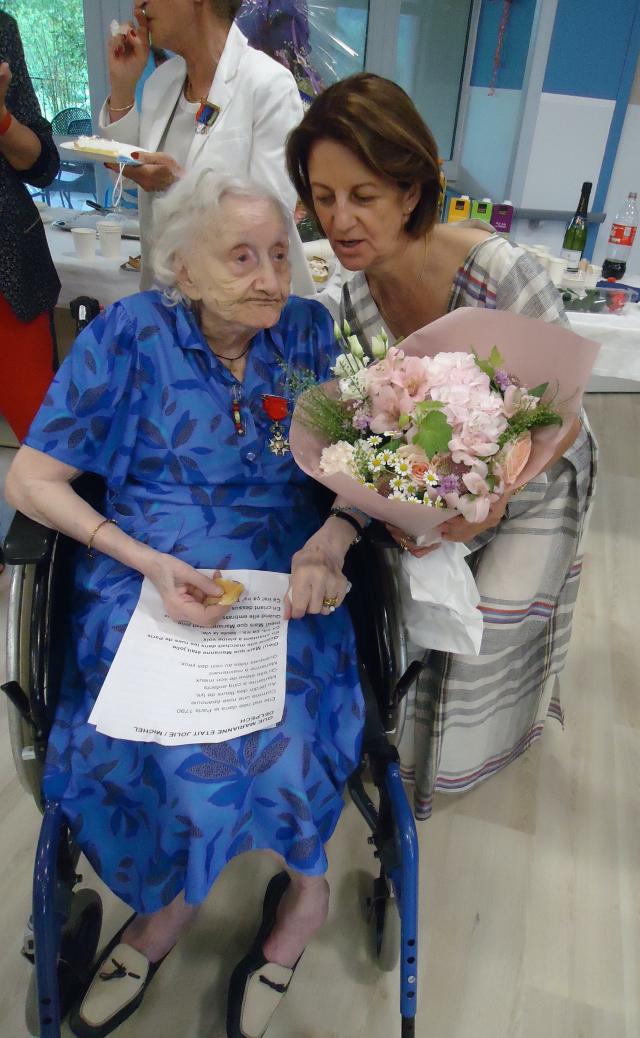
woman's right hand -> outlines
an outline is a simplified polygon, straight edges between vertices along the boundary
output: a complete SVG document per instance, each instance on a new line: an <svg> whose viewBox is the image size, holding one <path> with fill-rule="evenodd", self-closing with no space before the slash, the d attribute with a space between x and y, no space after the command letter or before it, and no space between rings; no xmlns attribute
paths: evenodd
<svg viewBox="0 0 640 1038"><path fill-rule="evenodd" d="M144 573L152 582L161 596L165 610L171 619L178 621L187 621L203 627L214 627L232 607L207 604L207 598L217 598L223 594L223 588L215 582L215 577L221 574L216 570L211 579L188 564L167 554L155 552L150 565L145 566Z"/></svg>
<svg viewBox="0 0 640 1038"><path fill-rule="evenodd" d="M425 546L418 546L414 538L409 534L397 527L390 524L386 524L386 529L396 543L404 550L408 552L415 557L420 558L434 551L440 547L440 542L435 543Z"/></svg>
<svg viewBox="0 0 640 1038"><path fill-rule="evenodd" d="M107 48L108 54L108 63L111 87L111 101L115 108L123 107L134 101L135 89L148 61L150 50L149 36L146 21L143 16L136 13L139 26L139 30L129 23L129 30L126 36L120 35L109 37Z"/></svg>

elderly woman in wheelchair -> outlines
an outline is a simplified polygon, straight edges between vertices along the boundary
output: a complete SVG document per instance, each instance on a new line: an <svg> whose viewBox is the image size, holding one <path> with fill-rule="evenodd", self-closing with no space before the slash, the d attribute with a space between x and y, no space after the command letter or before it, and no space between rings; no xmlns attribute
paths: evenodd
<svg viewBox="0 0 640 1038"><path fill-rule="evenodd" d="M349 586L341 568L363 519L345 510L320 520L309 480L298 470L262 403L266 395L290 399L290 372L310 370L320 379L328 378L334 350L331 318L321 305L289 296L288 217L276 199L254 184L216 180L206 172L177 184L158 207L154 265L169 289L138 294L112 306L82 331L56 378L6 481L7 499L30 518L77 541L71 626L58 707L49 738L43 794L60 802L74 840L109 887L136 912L108 947L80 1004L72 1011L71 1029L84 1038L107 1035L136 1009L150 980L228 861L248 848L270 851L282 868L267 888L263 922L254 947L234 971L229 991L228 1032L231 1038L262 1036L309 940L325 920L328 904L325 847L342 810L342 787L360 760L364 713L352 624L341 607ZM213 627L225 612L214 600L222 588L198 570L234 567L291 572L286 715L277 728L200 749L201 762L193 764L194 747L170 747L110 739L88 724L89 714L134 609L144 575L154 583L171 618ZM97 473L107 484L101 512L74 492L73 480L82 471Z"/></svg>

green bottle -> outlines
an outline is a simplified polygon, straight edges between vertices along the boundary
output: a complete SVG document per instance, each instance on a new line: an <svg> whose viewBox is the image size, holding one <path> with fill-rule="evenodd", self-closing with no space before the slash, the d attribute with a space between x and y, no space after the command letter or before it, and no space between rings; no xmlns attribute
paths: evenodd
<svg viewBox="0 0 640 1038"><path fill-rule="evenodd" d="M579 204L573 217L566 228L562 246L561 255L566 261L566 269L568 273L577 273L579 269L579 264L583 254L587 238L587 210L592 186L592 182L584 182L582 186Z"/></svg>

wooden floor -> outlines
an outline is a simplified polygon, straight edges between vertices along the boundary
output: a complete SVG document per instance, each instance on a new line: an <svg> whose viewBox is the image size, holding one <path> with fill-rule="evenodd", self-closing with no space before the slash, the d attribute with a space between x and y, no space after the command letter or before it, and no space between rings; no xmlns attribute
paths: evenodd
<svg viewBox="0 0 640 1038"><path fill-rule="evenodd" d="M569 661L563 682L566 729L550 721L541 740L513 765L467 796L439 799L433 819L419 824L421 851L421 943L418 1035L422 1038L637 1038L640 1034L640 586L640 395L590 396L587 407L601 444L601 474ZM394 1038L399 1035L396 974L380 975L367 953L365 932L357 902L362 873L373 869L364 824L350 805L329 848L333 897L330 921L303 958L288 997L269 1032L269 1038ZM258 856L248 855L234 861L221 878L192 930L163 966L141 1010L117 1032L119 1038L223 1038L225 985L231 966L247 946L257 923L260 897L272 866ZM0 749L0 818L3 861L0 878L0 1035L7 1038L24 1034L22 1001L31 969L18 953L29 904L32 857L39 821L35 807L17 785L5 737ZM106 893L106 931L111 932L127 913ZM0 578L0 610L6 605L7 577Z"/></svg>

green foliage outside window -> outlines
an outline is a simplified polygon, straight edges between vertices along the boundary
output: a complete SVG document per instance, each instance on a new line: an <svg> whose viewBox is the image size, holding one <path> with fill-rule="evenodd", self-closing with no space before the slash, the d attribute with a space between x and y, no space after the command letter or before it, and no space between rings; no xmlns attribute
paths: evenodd
<svg viewBox="0 0 640 1038"><path fill-rule="evenodd" d="M0 7L18 21L28 69L44 115L50 119L63 109L75 107L90 110L84 25L83 0L0 0Z"/></svg>

